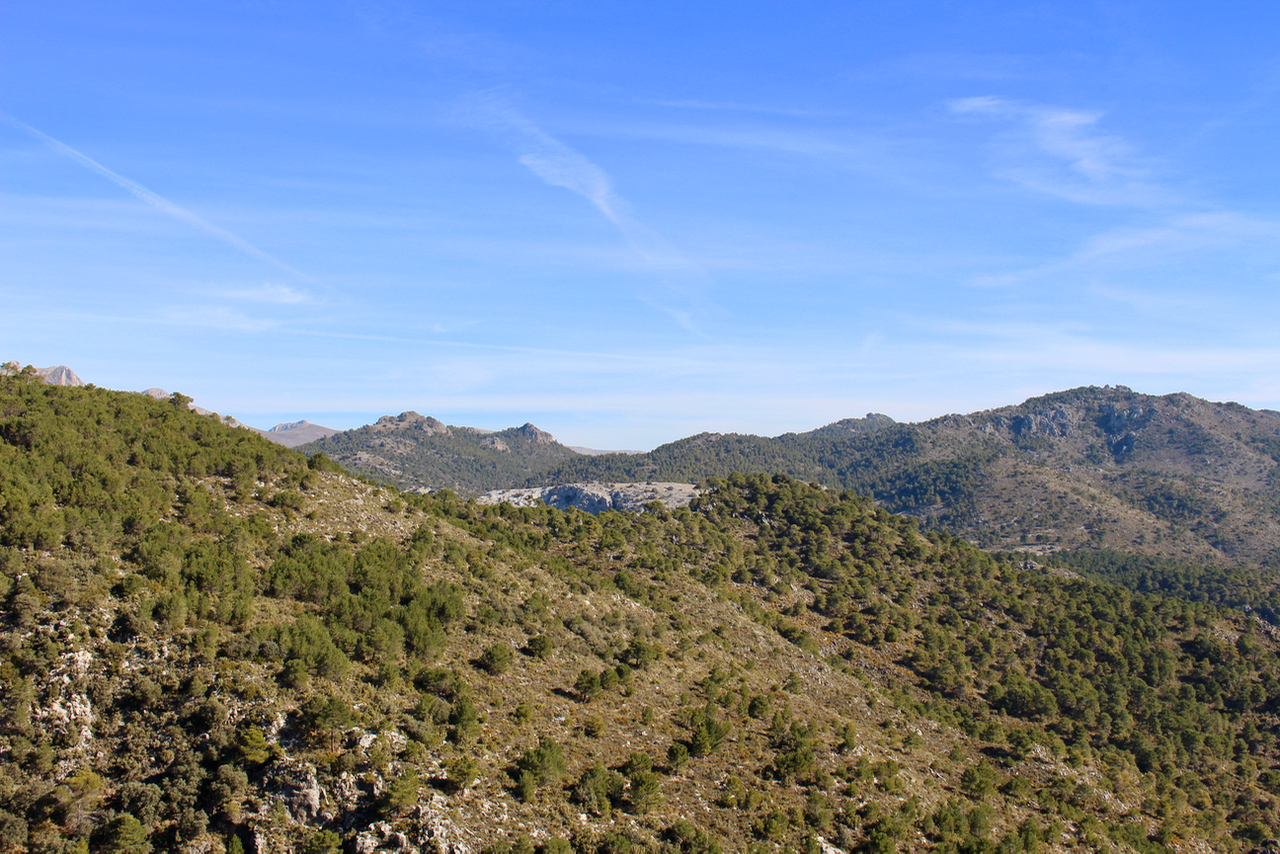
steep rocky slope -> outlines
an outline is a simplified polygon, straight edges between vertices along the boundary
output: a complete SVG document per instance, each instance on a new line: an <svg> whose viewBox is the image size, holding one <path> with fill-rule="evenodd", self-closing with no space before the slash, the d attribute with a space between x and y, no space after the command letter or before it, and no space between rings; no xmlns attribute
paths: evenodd
<svg viewBox="0 0 1280 854"><path fill-rule="evenodd" d="M881 477L888 504L942 523L991 547L1108 547L1229 563L1254 563L1272 560L1280 547L1280 492L1276 476L1280 417L1231 404L1215 404L1183 394L1152 397L1118 389L1081 389L1030 400L1020 406L941 419L921 425L913 469ZM972 480L948 489L926 484L928 469L958 462L972 470Z"/></svg>

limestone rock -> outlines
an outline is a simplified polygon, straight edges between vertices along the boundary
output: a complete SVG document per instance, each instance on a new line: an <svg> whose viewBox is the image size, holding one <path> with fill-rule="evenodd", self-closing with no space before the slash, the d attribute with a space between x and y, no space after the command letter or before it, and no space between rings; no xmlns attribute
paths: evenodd
<svg viewBox="0 0 1280 854"><path fill-rule="evenodd" d="M641 512L648 503L657 501L669 509L688 505L697 491L693 484L664 482L622 483L602 483L594 482L521 489L491 490L477 499L480 504L497 504L506 502L516 506L533 506L540 502L559 509L575 507L595 515L608 510L627 512Z"/></svg>

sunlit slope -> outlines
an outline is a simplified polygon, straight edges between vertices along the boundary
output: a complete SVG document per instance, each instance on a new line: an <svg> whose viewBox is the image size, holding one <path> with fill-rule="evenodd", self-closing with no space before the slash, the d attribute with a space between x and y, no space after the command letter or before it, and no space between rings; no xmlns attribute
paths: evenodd
<svg viewBox="0 0 1280 854"><path fill-rule="evenodd" d="M633 851L800 850L828 844L844 850L1249 850L1276 828L1280 769L1275 739L1280 670L1268 628L1237 613L1018 568L848 493L818 489L784 476L735 476L712 482L692 508L635 515L476 505L452 495L405 495L336 473L324 457L304 458L170 401L0 377L0 469L4 628L0 660L0 846L7 850L322 850L454 846L453 850Z"/></svg>

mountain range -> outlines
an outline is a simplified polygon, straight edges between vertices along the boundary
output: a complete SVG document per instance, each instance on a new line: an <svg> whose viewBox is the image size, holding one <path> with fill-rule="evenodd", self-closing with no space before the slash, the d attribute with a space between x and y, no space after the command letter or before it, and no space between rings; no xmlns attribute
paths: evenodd
<svg viewBox="0 0 1280 854"><path fill-rule="evenodd" d="M646 453L578 454L531 425L493 433L445 424L412 412L299 446L306 453L323 452L348 470L412 491L450 490L472 496L494 489L543 488L566 484L669 482L699 483L737 471L779 473L831 488L872 496L885 508L917 517L927 529L946 529L987 548L1018 550L1043 555L1070 549L1108 549L1227 566L1273 565L1280 554L1280 413L1202 400L1186 394L1145 395L1122 386L1077 388L1033 398L1012 406L903 424L879 414L847 419L810 431L773 437L704 433L666 444Z"/></svg>
<svg viewBox="0 0 1280 854"><path fill-rule="evenodd" d="M463 495L474 496L491 489L524 485L571 459L592 459L557 442L552 435L530 424L495 432L447 425L436 419L410 411L394 416L384 416L375 423L297 446L306 454L323 453L353 473L362 474L408 491L429 492L446 488Z"/></svg>
<svg viewBox="0 0 1280 854"><path fill-rule="evenodd" d="M339 431L302 420L254 432L309 454L322 452L349 471L414 493L448 489L466 497L534 489L550 500L593 508L611 506L599 496L628 483L699 483L736 472L781 473L830 488L872 496L887 509L917 517L926 529L948 530L988 549L1007 549L1045 556L1082 550L1119 552L1220 567L1273 567L1280 563L1280 413L1206 401L1187 394L1146 395L1122 386L1091 386L1053 393L1001 408L905 424L877 412L775 437L705 433L674 441L647 452L603 452L566 446L532 424L500 431L449 425L411 410L353 430ZM36 369L45 382L76 386L84 383L67 367Z"/></svg>

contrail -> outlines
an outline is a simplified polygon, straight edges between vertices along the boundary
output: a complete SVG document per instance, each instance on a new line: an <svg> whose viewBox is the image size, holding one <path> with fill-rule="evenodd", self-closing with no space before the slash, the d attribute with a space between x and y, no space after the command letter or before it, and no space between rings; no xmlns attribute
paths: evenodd
<svg viewBox="0 0 1280 854"><path fill-rule="evenodd" d="M111 181L165 214L186 222L251 256L305 281L316 282L314 278L285 263L236 235L171 202L145 187L111 170L89 157L54 138L6 114L0 113L5 120L64 155Z"/></svg>
<svg viewBox="0 0 1280 854"><path fill-rule="evenodd" d="M483 93L472 100L473 115L482 118L485 125L502 129L516 152L519 162L545 183L570 190L586 199L618 230L629 247L660 275L669 291L686 301L707 283L707 276L700 266L682 256L666 239L631 215L629 203L615 192L608 174L591 160L545 131L499 95ZM665 313L679 326L697 334L703 334L696 328L691 311L674 309L661 304L655 295L649 294L639 298L651 307Z"/></svg>

